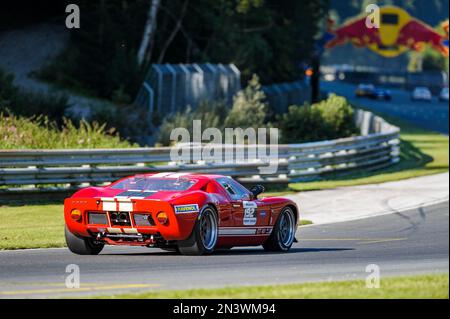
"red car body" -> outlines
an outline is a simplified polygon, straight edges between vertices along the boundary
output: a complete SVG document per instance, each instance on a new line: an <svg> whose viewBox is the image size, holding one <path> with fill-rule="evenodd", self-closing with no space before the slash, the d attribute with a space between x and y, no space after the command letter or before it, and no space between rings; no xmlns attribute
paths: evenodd
<svg viewBox="0 0 450 319"><path fill-rule="evenodd" d="M122 179L105 187L89 187L78 191L64 202L64 212L66 228L70 233L80 238L90 238L99 243L114 245L132 245L167 248L175 247L178 242L188 239L191 234L203 208L207 206L216 211L218 223L218 235L215 247L249 246L262 245L269 238L282 210L287 207L295 214L295 230L299 219L298 208L294 202L288 199L275 197L258 198L244 187L229 177L218 175L207 175L178 173L159 173L139 175ZM142 185L149 182L169 189L146 190ZM245 207L254 207L247 215Z"/></svg>

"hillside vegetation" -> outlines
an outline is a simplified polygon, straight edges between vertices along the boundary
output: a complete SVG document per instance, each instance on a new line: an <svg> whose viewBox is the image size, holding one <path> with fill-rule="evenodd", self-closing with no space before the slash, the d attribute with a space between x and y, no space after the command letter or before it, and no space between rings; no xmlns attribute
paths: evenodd
<svg viewBox="0 0 450 319"><path fill-rule="evenodd" d="M95 122L91 124L81 120L76 127L73 122L64 118L62 125L58 125L44 116L40 116L31 118L23 117L2 113L0 113L0 149L37 149L72 148L76 149L85 148L124 148L133 146L131 143L121 140L119 136L112 131L105 131L105 124L101 125Z"/></svg>

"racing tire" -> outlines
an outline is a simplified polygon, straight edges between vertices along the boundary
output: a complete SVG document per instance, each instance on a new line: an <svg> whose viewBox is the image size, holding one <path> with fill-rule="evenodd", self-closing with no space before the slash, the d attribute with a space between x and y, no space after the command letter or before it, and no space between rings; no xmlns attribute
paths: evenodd
<svg viewBox="0 0 450 319"><path fill-rule="evenodd" d="M65 237L67 246L71 252L80 255L97 255L101 252L104 247L103 243L96 242L93 238L85 238L79 237L70 232L66 225L65 230Z"/></svg>
<svg viewBox="0 0 450 319"><path fill-rule="evenodd" d="M213 253L217 244L218 234L218 217L214 207L207 205L209 206L204 207L195 223L193 230L189 238L186 240L178 242L178 248L181 254L186 255L204 255Z"/></svg>
<svg viewBox="0 0 450 319"><path fill-rule="evenodd" d="M289 250L295 240L296 229L297 229L296 217L292 208L288 207L284 207L280 214L273 230L267 241L263 244L263 248L267 251L278 251L284 252Z"/></svg>

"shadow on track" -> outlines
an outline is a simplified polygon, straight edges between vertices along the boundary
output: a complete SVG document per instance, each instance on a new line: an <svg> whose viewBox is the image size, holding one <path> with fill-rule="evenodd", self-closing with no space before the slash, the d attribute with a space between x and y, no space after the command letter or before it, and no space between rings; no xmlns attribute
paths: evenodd
<svg viewBox="0 0 450 319"><path fill-rule="evenodd" d="M354 250L354 248L292 248L287 252L269 252L265 251L261 248L240 248L238 249L220 249L214 252L211 256L221 256L228 255L232 256L241 255L271 255L278 254L282 255L287 254L303 253L320 252L345 251L350 250ZM182 256L181 254L177 252L162 251L158 249L153 250L155 251L150 251L147 253L138 252L140 253L102 253L98 256L164 256ZM184 257L198 257L196 256L183 256Z"/></svg>

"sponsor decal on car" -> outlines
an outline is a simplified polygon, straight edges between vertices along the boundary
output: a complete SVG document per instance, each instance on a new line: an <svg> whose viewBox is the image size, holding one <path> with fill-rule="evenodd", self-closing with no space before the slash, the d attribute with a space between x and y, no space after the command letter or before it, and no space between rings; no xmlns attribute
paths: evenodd
<svg viewBox="0 0 450 319"><path fill-rule="evenodd" d="M199 209L198 204L189 204L185 205L178 205L174 206L175 212L176 214L187 213L194 213L199 212Z"/></svg>
<svg viewBox="0 0 450 319"><path fill-rule="evenodd" d="M257 210L256 212L257 205L255 202L249 201L243 201L244 214L243 223L244 225L249 226L256 225L257 221Z"/></svg>

